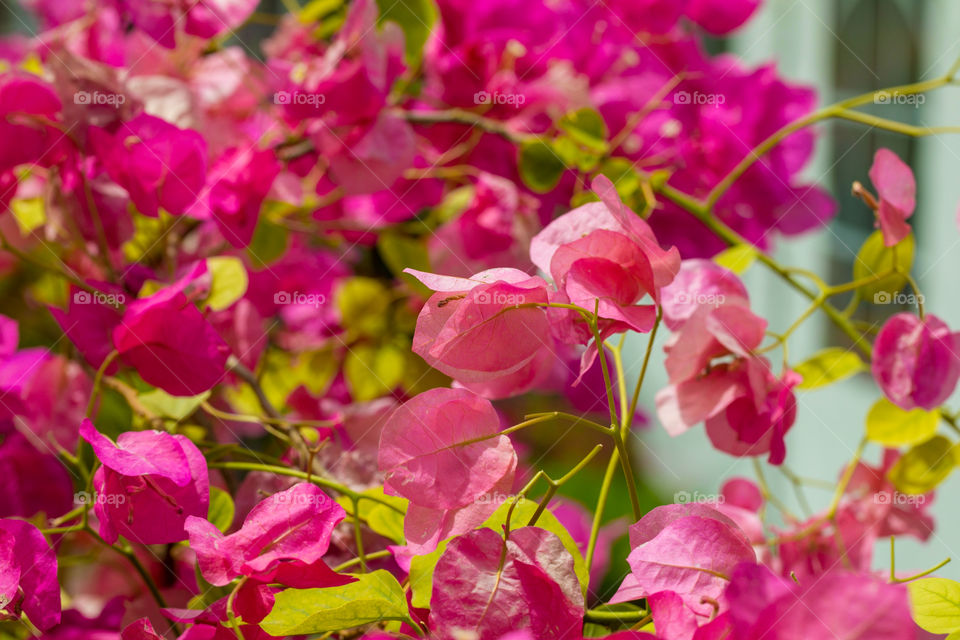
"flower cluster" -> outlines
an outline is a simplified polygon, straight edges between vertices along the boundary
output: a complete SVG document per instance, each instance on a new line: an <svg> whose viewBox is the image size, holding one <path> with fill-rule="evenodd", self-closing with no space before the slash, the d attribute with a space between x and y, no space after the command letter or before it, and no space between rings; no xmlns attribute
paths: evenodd
<svg viewBox="0 0 960 640"><path fill-rule="evenodd" d="M958 463L953 439L937 432L941 422L957 430L955 413L944 407L960 379L960 342L944 320L927 312L912 272L917 185L910 167L883 148L867 172L875 192L853 185L879 229L864 242L851 281L830 286L812 271L780 265L766 250L774 243L829 223L837 204L800 176L813 151L812 123L846 112L848 103L814 113L815 93L780 78L772 65L750 68L731 55L710 56L704 37L724 37L751 19L760 0L442 0L289 2L285 14L265 14L255 0L28 0L38 34L0 36L0 295L0 463L8 489L0 494L0 637L122 640L266 640L283 637L474 640L683 640L857 637L909 640L922 628L951 634L960 621L960 583L874 570L873 549L878 539L932 536L934 491ZM766 485L763 468L780 469L803 499L805 482L785 465L804 393L869 369L883 396L868 413L864 444L839 473L829 506L797 517ZM716 494L682 491L665 505L637 448L647 421L687 439L700 429L723 455L754 458L759 479L726 478ZM756 260L811 302L809 310L780 334L758 313L741 273ZM795 362L788 346L793 331L821 310L853 341ZM894 299L909 284L918 303L869 328L855 315L861 302ZM660 344L667 383L651 392L646 372L659 364ZM913 95L957 80L951 77L899 88ZM891 129L890 122L861 112L852 119ZM866 444L881 445L882 462L868 462ZM840 294L853 294L846 310L832 305Z"/></svg>

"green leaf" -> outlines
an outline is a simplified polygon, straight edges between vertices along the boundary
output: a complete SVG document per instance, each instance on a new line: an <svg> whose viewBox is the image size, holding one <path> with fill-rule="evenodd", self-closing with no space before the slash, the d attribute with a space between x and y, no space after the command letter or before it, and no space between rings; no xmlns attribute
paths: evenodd
<svg viewBox="0 0 960 640"><path fill-rule="evenodd" d="M251 243L247 248L247 253L255 270L261 270L283 256L287 250L289 233L287 228L268 220L266 216L262 215L257 224Z"/></svg>
<svg viewBox="0 0 960 640"><path fill-rule="evenodd" d="M594 109L585 107L564 116L557 122L557 126L579 144L601 155L606 153L608 149L607 139L609 135L609 130L601 114Z"/></svg>
<svg viewBox="0 0 960 640"><path fill-rule="evenodd" d="M248 274L241 260L231 256L220 256L207 259L207 267L211 274L211 287L205 304L215 311L227 309L243 296L248 286Z"/></svg>
<svg viewBox="0 0 960 640"><path fill-rule="evenodd" d="M949 475L956 463L951 443L946 437L937 435L922 443L912 447L895 463L888 473L888 477L898 490L907 494L923 494L932 490Z"/></svg>
<svg viewBox="0 0 960 640"><path fill-rule="evenodd" d="M405 38L405 55L407 62L413 66L417 65L422 57L423 47L427 40L439 14L434 0L376 0L380 13L379 22L392 21L399 25L403 31Z"/></svg>
<svg viewBox="0 0 960 640"><path fill-rule="evenodd" d="M640 188L642 182L639 174L634 167L634 163L624 158L611 158L603 162L600 168L600 173L610 179L613 183L619 196L624 200L629 200Z"/></svg>
<svg viewBox="0 0 960 640"><path fill-rule="evenodd" d="M216 487L210 487L210 498L208 514L208 520L216 526L220 531L225 533L229 528L233 521L235 513L235 507L234 502L230 494Z"/></svg>
<svg viewBox="0 0 960 640"><path fill-rule="evenodd" d="M869 236L860 249L853 267L853 280L864 279L890 271L894 264L894 255L896 251L896 263L905 273L909 273L914 260L915 250L915 239L912 233L894 247L889 248L884 246L882 232L878 230ZM893 295L903 289L907 282L906 276L895 274L873 283L861 286L858 290L863 300L882 304L889 303Z"/></svg>
<svg viewBox="0 0 960 640"><path fill-rule="evenodd" d="M525 142L520 146L519 153L518 168L522 181L533 191L539 193L547 193L556 187L567 167L550 144L540 139Z"/></svg>
<svg viewBox="0 0 960 640"><path fill-rule="evenodd" d="M358 581L338 587L303 589L287 589L275 594L275 602L271 611L260 624L261 628L271 635L281 637L337 631L386 620L411 621L403 589L397 581L388 571L379 570L371 573L357 575Z"/></svg>
<svg viewBox="0 0 960 640"><path fill-rule="evenodd" d="M935 435L940 417L939 410L929 411L919 408L908 411L902 409L883 397L873 405L868 413L866 423L866 431L868 439L888 447L898 447L926 441Z"/></svg>
<svg viewBox="0 0 960 640"><path fill-rule="evenodd" d="M379 236L377 243L377 248L380 255L393 275L407 283L411 287L425 297L432 295L432 291L418 280L408 274L404 273L404 269L411 268L427 272L431 271L429 255L425 238L415 238L384 230Z"/></svg>
<svg viewBox="0 0 960 640"><path fill-rule="evenodd" d="M36 198L16 199L12 200L10 204L10 209L23 236L26 236L36 229L44 225L47 219L44 200L41 196Z"/></svg>
<svg viewBox="0 0 960 640"><path fill-rule="evenodd" d="M139 394L138 399L143 406L159 416L170 418L179 421L184 419L194 413L201 404L210 397L210 391L194 396L173 396L158 388Z"/></svg>
<svg viewBox="0 0 960 640"><path fill-rule="evenodd" d="M949 579L936 577L918 579L907 584L913 618L920 627L928 632L938 634L949 633L960 629L960 583Z"/></svg>
<svg viewBox="0 0 960 640"><path fill-rule="evenodd" d="M753 245L745 244L741 244L729 248L719 254L713 258L715 263L737 274L742 274L754 263L758 256L758 251Z"/></svg>
<svg viewBox="0 0 960 640"><path fill-rule="evenodd" d="M379 346L362 344L351 347L346 355L343 370L344 376L352 397L357 402L373 400L389 393L403 382L407 359L405 350L390 344Z"/></svg>
<svg viewBox="0 0 960 640"><path fill-rule="evenodd" d="M419 608L429 608L432 594L433 572L450 539L442 541L434 552L421 556L415 556L412 561L409 577L413 593L411 601L412 606ZM549 510L545 510L540 516L535 526L542 528L558 536L563 545L572 556L574 561L574 568L582 589L586 589L589 578L589 573L584 559L571 535ZM515 529L525 526L539 506L534 500L522 499L516 504L511 517L511 528ZM502 534L511 502L507 500L480 526L492 529Z"/></svg>
<svg viewBox="0 0 960 640"><path fill-rule="evenodd" d="M404 544L403 526L404 522L404 516L408 506L408 500L398 497L384 494L382 487L375 487L362 492L362 495L372 496L379 500L388 502L401 511L399 512L381 503L370 500L359 500L359 517L366 522L370 529L398 544ZM336 500L345 510L349 516L353 516L353 500L347 496L340 496Z"/></svg>
<svg viewBox="0 0 960 640"><path fill-rule="evenodd" d="M845 379L867 369L867 365L862 361L856 353L837 347L819 351L807 360L797 366L793 369L804 378L798 386L801 389L813 389L825 386Z"/></svg>
<svg viewBox="0 0 960 640"><path fill-rule="evenodd" d="M342 325L353 335L371 336L375 337L383 335L387 332L391 319L388 310L391 298L390 292L380 280L358 276L343 280L337 288L335 295L335 300L340 316Z"/></svg>

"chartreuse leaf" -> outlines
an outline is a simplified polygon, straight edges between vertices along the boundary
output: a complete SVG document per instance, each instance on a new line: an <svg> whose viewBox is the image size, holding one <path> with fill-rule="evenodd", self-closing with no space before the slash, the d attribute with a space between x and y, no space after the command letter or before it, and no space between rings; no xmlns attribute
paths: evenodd
<svg viewBox="0 0 960 640"><path fill-rule="evenodd" d="M594 109L585 107L564 116L557 122L557 126L579 144L599 154L604 154L608 149L607 139L609 135L609 130L601 114Z"/></svg>
<svg viewBox="0 0 960 640"><path fill-rule="evenodd" d="M386 333L391 320L388 311L392 297L390 292L383 282L376 279L364 277L352 277L341 281L335 293L335 301L340 314L341 322L352 334L376 337Z"/></svg>
<svg viewBox="0 0 960 640"><path fill-rule="evenodd" d="M923 494L932 490L949 475L956 463L951 442L944 436L937 435L922 443L912 447L895 463L888 473L889 478L898 491L908 494Z"/></svg>
<svg viewBox="0 0 960 640"><path fill-rule="evenodd" d="M522 180L533 192L544 193L551 191L558 183L567 167L549 142L539 139L524 142L520 147L519 154L518 168Z"/></svg>
<svg viewBox="0 0 960 640"><path fill-rule="evenodd" d="M405 55L407 62L414 65L418 63L422 56L423 47L429 37L438 15L438 10L434 0L405 0L398 2L394 0L376 0L380 13L379 22L392 21L398 24L403 31L405 38Z"/></svg>
<svg viewBox="0 0 960 640"><path fill-rule="evenodd" d="M913 619L921 628L931 633L939 634L948 633L960 630L960 583L949 579L936 577L913 580L907 585L909 594Z"/></svg>
<svg viewBox="0 0 960 640"><path fill-rule="evenodd" d="M194 396L173 396L158 388L139 394L138 399L143 406L158 415L180 421L192 414L210 395L210 391Z"/></svg>
<svg viewBox="0 0 960 640"><path fill-rule="evenodd" d="M345 380L354 400L360 402L376 399L394 390L403 381L407 360L406 351L393 344L375 345L362 344L353 346L346 354L343 369Z"/></svg>
<svg viewBox="0 0 960 640"><path fill-rule="evenodd" d="M908 411L902 409L883 397L873 405L868 413L866 422L867 438L872 441L890 447L899 447L926 441L935 435L940 417L939 410L929 411L919 408Z"/></svg>
<svg viewBox="0 0 960 640"><path fill-rule="evenodd" d="M286 589L275 594L275 602L271 611L260 623L261 628L270 635L281 637L338 631L384 620L406 621L414 624L410 617L404 592L397 580L388 571L380 570L370 573L357 575L357 582L335 587L304 589Z"/></svg>
<svg viewBox="0 0 960 640"><path fill-rule="evenodd" d="M235 513L235 507L234 502L230 494L216 487L210 487L210 497L208 513L208 520L216 526L220 531L225 533L229 528L233 521Z"/></svg>
<svg viewBox="0 0 960 640"><path fill-rule="evenodd" d="M248 275L244 266L240 259L232 256L219 256L207 259L207 266L211 276L211 284L210 291L206 299L206 305L215 311L227 309L243 296L248 286Z"/></svg>
<svg viewBox="0 0 960 640"><path fill-rule="evenodd" d="M267 350L261 361L261 385L269 400L276 406L284 406L290 394L300 386L304 386L313 394L319 394L326 389L338 370L339 364L334 355L332 346L319 350L306 352L294 355L287 352L273 349ZM248 412L257 413L256 404L251 405L245 403L243 407L248 407ZM242 396L235 400L243 402Z"/></svg>
<svg viewBox="0 0 960 640"><path fill-rule="evenodd" d="M366 522L370 529L398 544L404 544L404 515L408 506L408 500L395 496L386 495L381 487L375 487L364 491L361 495L370 496L380 501L385 501L397 508L393 509L380 502L376 502L372 500L359 500L359 517ZM336 501L342 506L349 516L354 516L354 502L349 496L339 496Z"/></svg>
<svg viewBox="0 0 960 640"><path fill-rule="evenodd" d="M380 234L377 241L377 248L380 255L393 275L405 282L422 296L429 297L432 291L415 278L403 271L406 267L428 272L432 271L425 237L411 237L395 232L385 231Z"/></svg>
<svg viewBox="0 0 960 640"><path fill-rule="evenodd" d="M820 351L804 362L795 367L795 371L803 377L803 381L798 386L802 389L813 389L825 386L847 378L867 369L867 365L862 361L856 353L839 347L835 347Z"/></svg>
<svg viewBox="0 0 960 640"><path fill-rule="evenodd" d="M39 227L43 226L47 219L44 201L40 196L35 198L15 199L11 201L10 206L11 211L23 236L26 236Z"/></svg>
<svg viewBox="0 0 960 640"><path fill-rule="evenodd" d="M268 219L266 212L270 210L269 203L265 209L265 215L260 216L251 241L247 248L247 253L255 270L260 270L282 257L287 250L289 238L289 233L286 227L275 223Z"/></svg>
<svg viewBox="0 0 960 640"><path fill-rule="evenodd" d="M441 542L432 553L413 558L409 575L411 588L413 592L411 602L415 608L429 608L432 591L434 569L450 539ZM584 559L571 535L549 510L544 510L535 525L556 535L574 559L574 569L581 586L585 591L589 578L589 573ZM521 499L514 508L510 521L512 530L525 526L538 507L538 503L528 499ZM480 526L492 529L502 534L511 502L507 500Z"/></svg>
<svg viewBox="0 0 960 640"><path fill-rule="evenodd" d="M742 274L754 263L758 256L757 250L753 245L745 244L741 244L729 248L719 254L713 258L715 263L737 274Z"/></svg>
<svg viewBox="0 0 960 640"><path fill-rule="evenodd" d="M913 263L915 254L915 238L912 234L903 239L898 245L889 248L884 245L882 232L878 230L870 235L860 249L853 267L853 279L859 280L889 272L895 264L904 273L909 273ZM862 298L867 301L885 304L890 302L893 294L900 291L907 283L907 277L895 274L872 283L861 286L858 290Z"/></svg>

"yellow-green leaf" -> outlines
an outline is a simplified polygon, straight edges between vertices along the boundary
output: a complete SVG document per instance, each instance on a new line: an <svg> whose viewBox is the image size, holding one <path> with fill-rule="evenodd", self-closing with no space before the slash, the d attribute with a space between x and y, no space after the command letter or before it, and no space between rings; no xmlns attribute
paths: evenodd
<svg viewBox="0 0 960 640"><path fill-rule="evenodd" d="M868 413L866 423L866 431L868 439L888 447L897 447L915 444L930 439L936 432L940 417L939 410L929 411L919 408L908 411L902 409L883 397L873 405Z"/></svg>
<svg viewBox="0 0 960 640"><path fill-rule="evenodd" d="M391 0L376 0L380 13L379 22L392 21L399 25L404 35L406 61L413 66L417 65L422 56L423 47L430 35L432 28L438 17L438 8L433 0L404 0L399 2Z"/></svg>
<svg viewBox="0 0 960 640"><path fill-rule="evenodd" d="M896 264L904 272L908 274L913 263L915 252L915 239L912 233L897 245L889 248L884 245L882 232L878 230L869 236L860 249L853 267L853 279L860 280L892 271L894 263L894 254L896 254ZM892 299L892 295L900 291L907 283L906 276L894 274L872 283L861 286L858 290L863 300L870 302L887 303Z"/></svg>
<svg viewBox="0 0 960 640"><path fill-rule="evenodd" d="M404 269L411 268L427 272L431 271L430 262L425 237L416 238L388 231L380 233L377 243L378 252L394 276L402 280L426 298L433 292L418 280L408 274L404 273Z"/></svg>
<svg viewBox="0 0 960 640"><path fill-rule="evenodd" d="M524 143L520 146L519 153L518 169L522 180L533 192L544 193L551 191L558 183L567 168L550 143L540 139L536 139Z"/></svg>
<svg viewBox="0 0 960 640"><path fill-rule="evenodd" d="M411 621L403 589L391 573L383 569L370 573L357 575L357 582L335 587L304 589L286 589L275 594L275 602L270 612L260 623L261 628L272 636L285 637L321 633L357 627L367 624L387 620Z"/></svg>
<svg viewBox="0 0 960 640"><path fill-rule="evenodd" d="M230 256L219 256L207 259L207 266L211 276L211 288L206 300L206 305L215 311L223 310L228 308L244 295L248 286L248 275L242 261L238 258Z"/></svg>
<svg viewBox="0 0 960 640"><path fill-rule="evenodd" d="M379 347L371 345L356 345L349 350L345 358L343 370L346 382L353 399L358 402L373 400L394 390L403 381L406 361L406 352L396 346L387 344Z"/></svg>
<svg viewBox="0 0 960 640"><path fill-rule="evenodd" d="M46 221L46 212L43 198L39 197L33 198L17 199L11 200L10 207L22 235L26 236L36 229L42 226Z"/></svg>
<svg viewBox="0 0 960 640"><path fill-rule="evenodd" d="M745 244L741 244L729 248L719 254L713 258L715 263L737 274L742 274L754 263L758 256L758 251L753 245Z"/></svg>
<svg viewBox="0 0 960 640"><path fill-rule="evenodd" d="M159 416L171 418L178 421L182 420L192 414L210 395L210 391L194 396L173 396L158 388L139 394L138 399L143 406Z"/></svg>
<svg viewBox="0 0 960 640"><path fill-rule="evenodd" d="M795 367L795 371L803 377L803 381L798 386L802 389L813 389L831 384L847 378L867 369L867 365L862 361L856 353L839 347L835 347L820 351L810 358Z"/></svg>
<svg viewBox="0 0 960 640"><path fill-rule="evenodd" d="M576 142L592 151L603 154L608 150L607 139L609 135L609 130L601 114L594 109L586 107L565 115L557 122L557 126L566 133Z"/></svg>
<svg viewBox="0 0 960 640"><path fill-rule="evenodd" d="M960 629L960 583L949 579L937 577L917 579L907 584L913 619L922 628L928 632L938 634L949 633Z"/></svg>
<svg viewBox="0 0 960 640"><path fill-rule="evenodd" d="M225 533L229 528L233 521L235 513L235 506L232 498L230 494L216 487L210 487L210 497L208 513L208 520L217 527L220 531Z"/></svg>
<svg viewBox="0 0 960 640"><path fill-rule="evenodd" d="M335 300L342 324L352 335L379 336L384 334L390 324L390 315L388 311L392 294L383 283L376 279L358 276L346 279L340 283L335 294Z"/></svg>
<svg viewBox="0 0 960 640"><path fill-rule="evenodd" d="M907 494L923 494L932 490L947 477L956 464L951 442L944 436L937 435L922 443L914 446L905 453L888 472L888 477L898 490Z"/></svg>
<svg viewBox="0 0 960 640"><path fill-rule="evenodd" d="M370 529L398 544L404 544L404 535L403 530L404 518L408 505L408 500L398 497L384 494L382 487L375 487L362 492L362 495L369 496L379 500L359 500L359 517L366 522ZM350 516L354 516L353 501L349 496L340 496L336 500ZM393 508L382 503L387 501Z"/></svg>

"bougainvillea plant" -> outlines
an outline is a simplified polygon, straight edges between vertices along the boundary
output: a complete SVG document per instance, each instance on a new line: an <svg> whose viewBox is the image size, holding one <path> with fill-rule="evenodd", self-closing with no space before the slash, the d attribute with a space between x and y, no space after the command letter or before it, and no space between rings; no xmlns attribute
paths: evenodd
<svg viewBox="0 0 960 640"><path fill-rule="evenodd" d="M29 0L38 32L0 38L0 263L4 305L0 323L0 469L0 637L106 640L324 638L771 640L828 639L911 640L927 632L960 637L960 583L931 575L942 567L874 569L875 542L933 535L933 490L954 468L958 414L943 406L960 379L960 342L945 320L927 313L911 271L917 187L911 168L884 148L853 188L859 215L876 223L848 280L832 285L814 270L784 265L771 256L772 246L828 224L837 208L829 193L799 177L814 149L813 125L834 118L913 136L940 133L862 111L885 95L915 96L956 82L960 61L941 77L818 108L815 92L782 79L773 66L750 68L731 55L709 56L704 39L734 32L758 10L759 0L315 0L270 14L252 0ZM860 447L840 470L821 511L798 518L770 489L764 474L783 472L802 496L805 479L786 467L801 394L870 371L878 389ZM710 500L657 500L638 452L644 427L704 434L720 457L753 458L758 478L723 477ZM757 312L739 275L748 268L770 271L810 307L787 328L772 326ZM813 355L787 352L792 334L814 314L825 314L845 340ZM873 326L854 315L858 307L888 301L909 286L913 305ZM666 384L658 390L643 387L659 333Z"/></svg>

